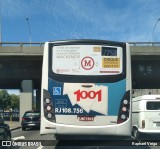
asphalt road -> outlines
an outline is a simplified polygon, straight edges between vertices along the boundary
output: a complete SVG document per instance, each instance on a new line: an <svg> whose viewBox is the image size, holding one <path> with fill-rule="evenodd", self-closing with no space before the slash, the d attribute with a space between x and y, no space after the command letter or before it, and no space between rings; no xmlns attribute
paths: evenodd
<svg viewBox="0 0 160 149"><path fill-rule="evenodd" d="M66 141L51 141L49 140L54 140L56 139L52 136L54 135L45 135L41 136L38 129L28 129L27 131L23 131L20 129L17 130L12 131L12 140L16 140L20 143L22 143L18 146L13 146L9 148L12 149L25 149L23 148L32 149L159 149L160 147L160 146L152 147L154 146L135 146L137 145L131 146L117 146L117 143L121 144L120 143L116 141L114 141L112 140L116 138L108 138L113 141L98 141L92 140L78 141L74 140ZM122 143L129 141L132 143L132 139L134 144L135 142L136 141L131 138L126 138L128 139L122 140ZM30 146L31 147L25 146L26 145L25 143L29 144ZM44 140L44 142L40 143L39 142L41 141ZM146 144L148 141L146 139ZM24 146L20 146L23 144ZM151 141L149 142L150 144L151 142ZM16 143L15 145L17 145ZM113 145L110 145L111 144ZM34 145L36 146L33 146ZM113 146L114 145L116 146Z"/></svg>

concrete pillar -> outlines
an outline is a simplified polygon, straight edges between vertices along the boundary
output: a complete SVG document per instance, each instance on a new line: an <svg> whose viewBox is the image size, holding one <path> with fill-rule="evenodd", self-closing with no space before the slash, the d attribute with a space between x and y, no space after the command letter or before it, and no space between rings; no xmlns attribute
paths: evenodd
<svg viewBox="0 0 160 149"><path fill-rule="evenodd" d="M20 94L20 121L24 113L25 112L29 110L32 110L32 105L33 105L32 103L33 99L32 101L33 97L33 81L31 80L24 80L21 82L21 86L22 90Z"/></svg>
<svg viewBox="0 0 160 149"><path fill-rule="evenodd" d="M39 110L40 110L41 104L41 91L40 90L36 90L36 109Z"/></svg>

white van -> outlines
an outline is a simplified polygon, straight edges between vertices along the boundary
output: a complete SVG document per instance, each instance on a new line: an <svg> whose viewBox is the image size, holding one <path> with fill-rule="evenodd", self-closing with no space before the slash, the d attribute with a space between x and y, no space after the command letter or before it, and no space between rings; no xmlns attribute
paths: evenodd
<svg viewBox="0 0 160 149"><path fill-rule="evenodd" d="M160 95L144 95L132 99L132 121L133 135L136 139L139 138L141 133L146 134L159 133L160 135Z"/></svg>

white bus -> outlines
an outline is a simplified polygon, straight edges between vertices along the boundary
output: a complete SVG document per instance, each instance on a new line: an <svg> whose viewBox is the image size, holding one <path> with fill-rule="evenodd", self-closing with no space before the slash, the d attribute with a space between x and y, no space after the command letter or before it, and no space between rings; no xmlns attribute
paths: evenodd
<svg viewBox="0 0 160 149"><path fill-rule="evenodd" d="M131 83L131 62L130 49L128 43L98 40L70 40L68 41L45 42L44 48L42 78L41 103L41 121L40 134L51 134L63 136L66 135L106 135L127 136L131 135Z"/></svg>
<svg viewBox="0 0 160 149"><path fill-rule="evenodd" d="M141 134L160 134L160 95L144 95L142 96L136 97L132 99L132 120L133 136L137 139L139 139L141 136Z"/></svg>

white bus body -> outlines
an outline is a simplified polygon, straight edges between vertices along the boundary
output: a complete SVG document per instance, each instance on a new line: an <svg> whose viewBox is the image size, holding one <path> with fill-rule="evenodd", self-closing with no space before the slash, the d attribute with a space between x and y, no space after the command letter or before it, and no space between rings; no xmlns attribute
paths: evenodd
<svg viewBox="0 0 160 149"><path fill-rule="evenodd" d="M131 84L131 62L129 45L125 43L107 41L93 40L74 40L72 41L65 41L49 42L45 43L43 61L42 79L41 102L41 121L40 134L68 135L106 135L129 136L131 135ZM110 60L114 60L116 62L111 62ZM105 60L110 62L108 64Z"/></svg>
<svg viewBox="0 0 160 149"><path fill-rule="evenodd" d="M145 134L160 133L160 95L145 95L137 97L136 97L132 99L132 120L133 134L135 138L138 138L140 134L141 133Z"/></svg>

